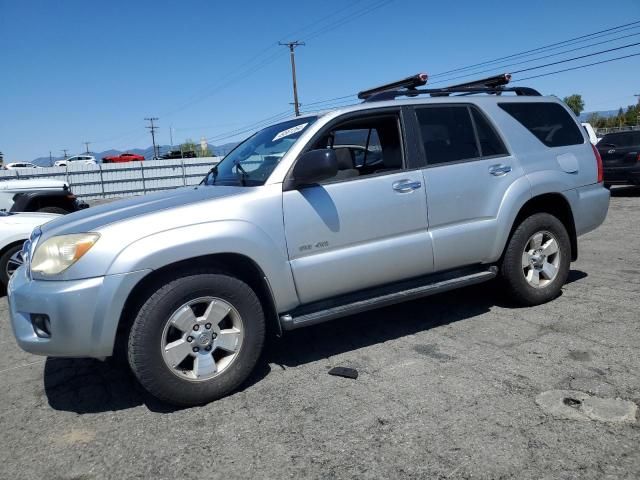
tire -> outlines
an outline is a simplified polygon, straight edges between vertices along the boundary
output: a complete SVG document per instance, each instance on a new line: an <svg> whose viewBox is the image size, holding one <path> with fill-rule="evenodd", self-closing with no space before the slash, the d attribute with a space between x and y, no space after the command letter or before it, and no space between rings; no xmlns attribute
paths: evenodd
<svg viewBox="0 0 640 480"><path fill-rule="evenodd" d="M37 210L38 212L47 213L51 213L65 215L72 212L67 210L60 207L48 206L50 207L44 207Z"/></svg>
<svg viewBox="0 0 640 480"><path fill-rule="evenodd" d="M4 252L0 257L0 285L6 288L10 277L10 273L9 270L16 266L12 260L12 257L22 250L22 245L15 245Z"/></svg>
<svg viewBox="0 0 640 480"><path fill-rule="evenodd" d="M571 245L569 236L565 227L559 219L547 213L538 213L530 216L522 221L516 228L507 245L500 269L501 275L512 298L518 303L528 306L538 305L550 301L559 295L569 273L571 254ZM557 246L557 253L553 255L553 242L549 241L554 239ZM535 248L538 243L542 244L539 248ZM546 250L541 246L547 245Z"/></svg>
<svg viewBox="0 0 640 480"><path fill-rule="evenodd" d="M127 350L129 364L134 374L145 389L160 400L179 406L193 406L207 403L227 395L240 386L252 372L262 352L265 336L265 321L262 307L258 298L251 288L239 279L222 274L203 272L189 272L178 278L168 281L149 296L139 311L130 330ZM220 347L218 342L234 337L236 347L235 354ZM217 370L212 373L205 368L211 363L212 357ZM167 352L172 348L186 348L173 356ZM194 317L200 327L196 333L191 325ZM219 322L217 318L227 308L231 309ZM204 320L210 307L214 315L209 316L210 322ZM196 378L197 372L203 372L202 378ZM209 343L204 343L206 338L209 334ZM200 349L196 354L194 348Z"/></svg>

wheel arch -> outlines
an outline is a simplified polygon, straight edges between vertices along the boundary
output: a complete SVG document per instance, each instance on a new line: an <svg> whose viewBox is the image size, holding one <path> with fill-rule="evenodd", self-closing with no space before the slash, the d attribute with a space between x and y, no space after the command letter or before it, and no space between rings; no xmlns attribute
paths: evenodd
<svg viewBox="0 0 640 480"><path fill-rule="evenodd" d="M4 255L7 251L16 246L21 246L26 240L27 239L23 239L21 240L17 240L9 243L0 248L0 256Z"/></svg>
<svg viewBox="0 0 640 480"><path fill-rule="evenodd" d="M235 253L217 253L208 255L198 256L174 262L152 271L140 280L129 293L122 309L118 323L114 348L114 354L122 354L126 349L127 337L131 326L139 310L150 294L166 282L167 276L175 277L192 272L201 272L206 271L226 274L244 281L256 293L263 307L268 334L281 336L282 332L277 312L274 296L267 278L261 267L253 260L246 255Z"/></svg>
<svg viewBox="0 0 640 480"><path fill-rule="evenodd" d="M15 194L14 203L10 211L27 212L36 211L41 208L48 207L59 207L71 212L76 211L75 202L76 197L68 191L36 191Z"/></svg>
<svg viewBox="0 0 640 480"><path fill-rule="evenodd" d="M561 193L554 192L552 193L545 193L534 196L524 203L516 215L505 243L502 247L501 259L517 226L526 218L536 213L548 213L554 216L560 220L566 228L570 238L571 246L571 260L576 261L578 257L578 249L577 236L574 217L569 200Z"/></svg>

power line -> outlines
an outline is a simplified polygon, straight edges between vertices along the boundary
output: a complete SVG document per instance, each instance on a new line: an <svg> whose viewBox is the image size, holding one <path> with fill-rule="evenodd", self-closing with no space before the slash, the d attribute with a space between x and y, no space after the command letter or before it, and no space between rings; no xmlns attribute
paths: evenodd
<svg viewBox="0 0 640 480"><path fill-rule="evenodd" d="M393 2L395 0L383 0L378 3L369 6L357 11L355 11L334 23L328 28L320 28L303 38L307 41L311 41L310 40L334 30L345 24L350 22L355 19L359 18L369 13Z"/></svg>
<svg viewBox="0 0 640 480"><path fill-rule="evenodd" d="M636 42L638 43L629 44L622 46L605 50L567 59L549 63L542 65L527 68L511 72L513 74L515 74L546 67L559 64L573 61L602 54L627 48L635 46L640 45L640 42Z"/></svg>
<svg viewBox="0 0 640 480"><path fill-rule="evenodd" d="M479 63L442 72L431 75L432 78L474 68L480 66L525 55L526 54L538 52L541 50L547 50L552 47L561 46L566 46L568 43L587 38L593 39L594 36L608 32L618 31L614 33L619 33L623 27L627 27L640 24L640 20L602 30L562 41L553 43L532 49L501 57L491 60L484 61Z"/></svg>
<svg viewBox="0 0 640 480"><path fill-rule="evenodd" d="M638 56L640 56L640 52L632 54L623 56L605 60L578 66L541 74L518 79L513 83L531 79L543 77L556 74L588 67L611 62L628 58Z"/></svg>
<svg viewBox="0 0 640 480"><path fill-rule="evenodd" d="M504 69L514 66L525 64L544 59L553 57L603 44L607 44L622 39L640 35L640 32L635 33L587 45L555 53L513 63L501 64L487 69L475 71L467 74L455 76L429 83L431 85L443 83L458 79L465 78L489 72L494 72L497 68Z"/></svg>

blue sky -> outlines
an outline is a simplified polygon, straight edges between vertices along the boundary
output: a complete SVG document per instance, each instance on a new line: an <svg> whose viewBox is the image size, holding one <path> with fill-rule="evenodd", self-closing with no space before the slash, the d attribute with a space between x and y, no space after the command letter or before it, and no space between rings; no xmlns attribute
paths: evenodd
<svg viewBox="0 0 640 480"><path fill-rule="evenodd" d="M287 49L277 46L278 40L305 40L307 44L296 51L301 104L350 94L371 86L422 71L434 74L574 37L640 19L640 0L616 0L614 8L593 0L528 2L527 8L495 1L427 2L423 0L401 0L245 1L224 2L197 0L172 1L0 0L0 147L6 161L27 160L53 152L54 157L64 148L75 154L83 149L82 141L92 141L92 151L145 147L151 143L143 117L160 116L159 143L169 143L169 125L174 128L174 143L203 136L221 144L234 139L222 135L291 108L291 76ZM625 60L528 81L527 85L557 96L582 93L587 111L615 109L637 101L632 95L639 92L640 56ZM638 46L582 61L586 63L640 51ZM640 41L639 35L589 49L594 51ZM577 62L529 73L534 74L581 64ZM529 64L524 67L564 58L559 57ZM640 33L640 28L619 34Z"/></svg>

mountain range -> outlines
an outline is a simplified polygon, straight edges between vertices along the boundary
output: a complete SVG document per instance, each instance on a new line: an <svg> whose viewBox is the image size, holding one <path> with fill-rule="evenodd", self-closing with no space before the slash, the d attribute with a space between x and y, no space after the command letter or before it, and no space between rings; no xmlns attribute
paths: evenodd
<svg viewBox="0 0 640 480"><path fill-rule="evenodd" d="M124 153L130 153L142 155L147 159L151 159L153 156L153 147L151 146L143 149L137 148L122 150L111 149L98 152L89 152L90 155L94 156L100 164L102 157L117 155ZM223 156L236 146L237 142L215 146L215 145L208 144L208 149L215 156ZM39 166L51 166L55 161L65 159L61 156L51 158L47 157L38 157L31 162ZM161 155L173 150L179 149L179 146L161 145L158 147ZM77 152L76 154L81 154L84 152Z"/></svg>

